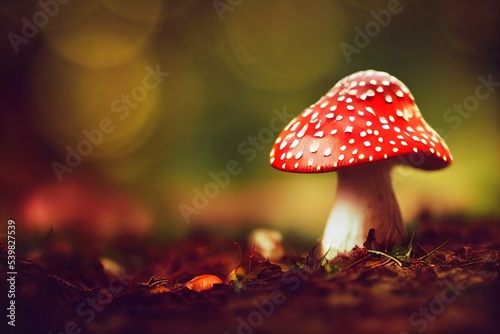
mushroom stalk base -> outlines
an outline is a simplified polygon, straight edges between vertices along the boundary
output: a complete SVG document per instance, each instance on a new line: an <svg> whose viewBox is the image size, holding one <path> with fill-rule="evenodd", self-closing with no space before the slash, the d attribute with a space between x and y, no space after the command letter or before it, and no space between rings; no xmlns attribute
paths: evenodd
<svg viewBox="0 0 500 334"><path fill-rule="evenodd" d="M328 260L333 258L339 253L349 251L357 245L362 247L371 228L375 229L376 242L381 245L384 251L389 251L397 244L407 240L407 235L403 225L401 214L393 190L390 177L390 171L393 165L389 160L368 165L364 165L343 169L338 172L338 177L336 198L321 240L321 254Z"/></svg>

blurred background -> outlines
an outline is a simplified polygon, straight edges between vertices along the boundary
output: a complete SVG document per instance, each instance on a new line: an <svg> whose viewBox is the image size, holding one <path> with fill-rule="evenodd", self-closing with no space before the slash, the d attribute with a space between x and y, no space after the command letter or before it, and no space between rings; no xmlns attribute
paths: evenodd
<svg viewBox="0 0 500 334"><path fill-rule="evenodd" d="M404 169L395 170L395 188L405 220L411 222L423 209L437 216L454 215L475 218L500 216L499 175L500 1L408 1L298 1L287 0L257 1L67 0L0 1L1 62L0 67L0 211L2 220L15 219L22 233L42 234L46 232L72 230L102 243L119 236L178 238L198 228L230 233L264 225L314 240L320 237L335 195L336 174L307 175L280 173L269 166L269 152L276 136L289 120L316 101L344 76L363 69L385 70L409 86L425 119L447 142L455 160L450 168L433 172Z"/></svg>

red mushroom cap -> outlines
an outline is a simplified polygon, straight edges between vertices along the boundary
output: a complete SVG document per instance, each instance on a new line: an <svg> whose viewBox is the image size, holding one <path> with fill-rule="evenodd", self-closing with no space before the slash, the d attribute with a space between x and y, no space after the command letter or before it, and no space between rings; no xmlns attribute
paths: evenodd
<svg viewBox="0 0 500 334"><path fill-rule="evenodd" d="M435 131L425 122L408 88L400 81L387 73L370 70L355 73L342 79L324 96L316 103L312 105L291 121L279 135L270 153L270 162L273 167L283 171L301 173L319 173L333 171L343 168L362 164L396 158L401 162L420 169L431 170L440 169L450 164L452 157L445 143Z"/></svg>

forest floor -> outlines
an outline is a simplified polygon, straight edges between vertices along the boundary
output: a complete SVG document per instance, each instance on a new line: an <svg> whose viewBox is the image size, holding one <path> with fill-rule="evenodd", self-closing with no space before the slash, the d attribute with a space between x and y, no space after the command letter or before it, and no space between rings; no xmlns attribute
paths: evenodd
<svg viewBox="0 0 500 334"><path fill-rule="evenodd" d="M297 240L283 240L288 252L279 263L272 263L249 251L244 241L208 232L200 232L168 245L152 241L137 246L133 251L124 243L113 245L113 251L105 256L92 249L92 244L63 241L53 236L32 256L17 260L17 274L15 278L15 327L8 325L4 315L0 328L2 333L242 333L441 333L500 333L500 222L486 219L474 222L457 219L434 221L431 217L422 216L409 256L399 255L394 259L357 248L326 263L312 255L313 251L299 254L288 246ZM202 286L203 276L208 274L220 277L220 284ZM6 273L7 251L4 243L0 251L2 274ZM7 300L7 287L2 292L2 299ZM3 286L10 276L0 278Z"/></svg>

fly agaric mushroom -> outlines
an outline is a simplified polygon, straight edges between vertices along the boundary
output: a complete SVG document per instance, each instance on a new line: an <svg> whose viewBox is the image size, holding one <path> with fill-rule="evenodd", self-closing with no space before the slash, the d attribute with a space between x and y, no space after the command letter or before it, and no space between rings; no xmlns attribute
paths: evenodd
<svg viewBox="0 0 500 334"><path fill-rule="evenodd" d="M451 163L452 157L444 141L424 120L408 88L399 80L385 72L368 70L355 73L342 79L324 96L291 121L279 135L270 153L270 162L273 167L282 171L300 173L319 173L338 171L337 194L321 240L321 250L326 259L331 259L340 252L348 251L356 245L362 245L371 229L375 230L376 242L387 251L397 244L403 243L407 238L398 204L393 191L389 172L396 164L404 164L425 170L435 170L443 168Z"/></svg>

